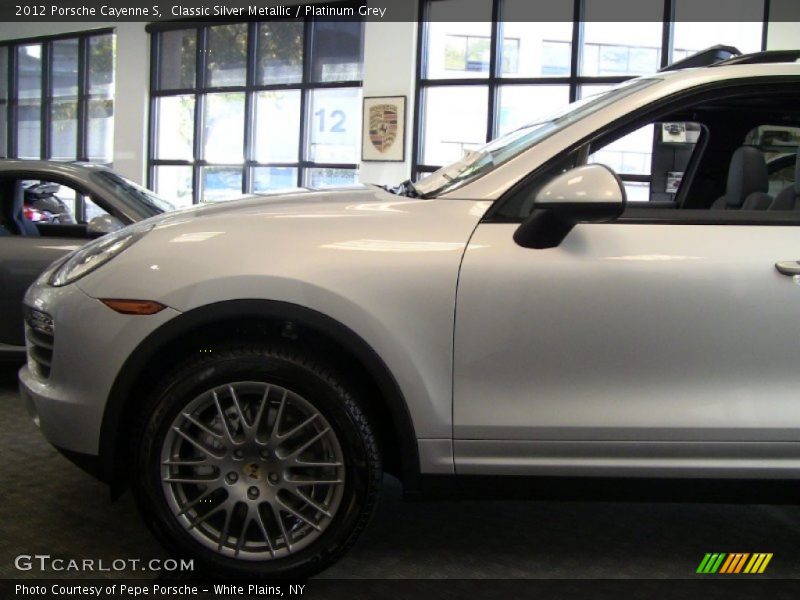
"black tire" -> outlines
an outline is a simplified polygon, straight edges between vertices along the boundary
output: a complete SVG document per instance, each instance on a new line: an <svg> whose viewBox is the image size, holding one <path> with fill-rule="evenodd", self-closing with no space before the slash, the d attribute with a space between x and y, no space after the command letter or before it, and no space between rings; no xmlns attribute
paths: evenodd
<svg viewBox="0 0 800 600"><path fill-rule="evenodd" d="M304 355L303 351L274 345L231 345L188 360L166 378L147 402L132 436L132 479L134 495L140 511L149 528L170 553L178 557L194 559L195 574L214 577L259 579L274 578L305 578L319 572L334 562L352 546L373 515L379 493L382 475L380 455L374 431L357 399L346 382L316 359ZM172 422L191 400L207 390L230 382L243 380L263 382L281 386L303 396L325 417L336 435L344 456L345 481L343 495L337 511L323 533L308 546L286 556L260 561L249 561L224 556L204 546L190 535L173 514L168 504L161 482L161 450Z"/></svg>

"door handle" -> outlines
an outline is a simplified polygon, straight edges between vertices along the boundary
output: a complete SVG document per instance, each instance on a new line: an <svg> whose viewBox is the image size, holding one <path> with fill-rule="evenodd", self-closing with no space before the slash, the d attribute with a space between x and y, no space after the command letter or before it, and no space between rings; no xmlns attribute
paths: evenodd
<svg viewBox="0 0 800 600"><path fill-rule="evenodd" d="M780 274L788 276L800 275L800 261L782 261L775 263L775 267Z"/></svg>

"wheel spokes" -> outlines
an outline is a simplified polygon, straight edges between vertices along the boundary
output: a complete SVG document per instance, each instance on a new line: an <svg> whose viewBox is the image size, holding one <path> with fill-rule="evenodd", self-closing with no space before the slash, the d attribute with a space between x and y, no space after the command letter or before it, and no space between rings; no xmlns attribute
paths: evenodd
<svg viewBox="0 0 800 600"><path fill-rule="evenodd" d="M267 383L239 382L218 386L203 393L185 407L172 424L162 450L162 485L174 515L191 535L215 552L236 558L276 558L295 552L312 542L334 518L343 494L344 458L335 433L321 413L305 399L282 387Z"/></svg>

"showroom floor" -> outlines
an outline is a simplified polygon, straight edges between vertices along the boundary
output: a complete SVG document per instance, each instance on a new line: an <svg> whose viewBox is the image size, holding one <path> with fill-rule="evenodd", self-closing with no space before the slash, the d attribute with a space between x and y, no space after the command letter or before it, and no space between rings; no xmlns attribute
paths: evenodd
<svg viewBox="0 0 800 600"><path fill-rule="evenodd" d="M708 504L469 501L402 502L397 481L387 479L383 500L373 522L352 551L323 576L335 578L538 578L542 577L589 578L643 577L648 578L692 577L704 553L713 551L774 552L767 576L800 578L800 563L796 554L800 539L800 507L788 506ZM17 396L14 372L4 368L0 373L0 541L0 578L23 577L27 574L14 570L13 559L17 554L48 554L67 558L157 558L165 555L138 518L129 492L115 503L109 503L106 489L49 448L29 419Z"/></svg>

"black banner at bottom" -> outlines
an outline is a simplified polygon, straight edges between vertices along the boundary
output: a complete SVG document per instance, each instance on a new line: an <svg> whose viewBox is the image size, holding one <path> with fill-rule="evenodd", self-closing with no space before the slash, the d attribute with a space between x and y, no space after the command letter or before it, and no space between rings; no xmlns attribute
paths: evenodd
<svg viewBox="0 0 800 600"><path fill-rule="evenodd" d="M435 598L443 600L468 598L485 599L501 598L505 600L556 598L560 599L577 598L607 599L640 598L704 598L745 598L796 599L800 594L800 580L740 579L711 577L694 580L592 580L586 579L564 580L542 579L530 580L462 580L444 579L432 580L318 579L301 582L226 583L178 580L96 580L78 579L0 580L0 599L84 600L88 598L117 599L152 599L195 598L199 600L214 599L241 599L301 598L305 600L328 599L366 600L421 599Z"/></svg>

